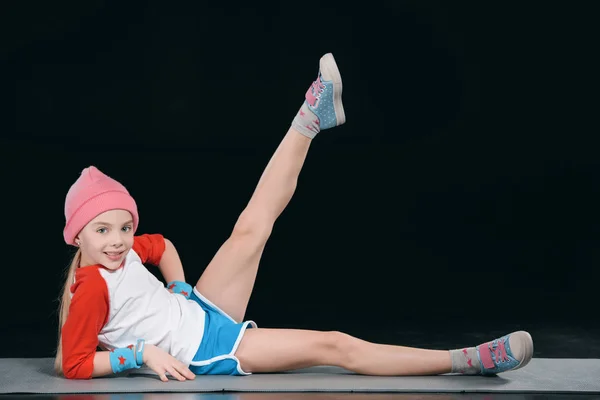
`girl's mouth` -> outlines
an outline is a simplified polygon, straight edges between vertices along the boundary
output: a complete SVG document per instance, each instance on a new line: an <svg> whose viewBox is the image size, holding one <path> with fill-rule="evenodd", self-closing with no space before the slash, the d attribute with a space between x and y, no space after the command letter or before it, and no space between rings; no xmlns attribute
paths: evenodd
<svg viewBox="0 0 600 400"><path fill-rule="evenodd" d="M124 252L125 251L120 251L122 252L104 252L105 255L112 261L118 261L121 257Z"/></svg>

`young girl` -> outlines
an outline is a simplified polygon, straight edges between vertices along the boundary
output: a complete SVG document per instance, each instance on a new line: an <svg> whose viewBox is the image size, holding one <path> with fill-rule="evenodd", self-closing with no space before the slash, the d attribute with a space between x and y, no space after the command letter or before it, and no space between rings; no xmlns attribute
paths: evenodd
<svg viewBox="0 0 600 400"><path fill-rule="evenodd" d="M318 76L306 92L304 101L285 136L266 167L248 204L237 220L230 236L218 251L194 287L186 283L181 262L174 244L159 234L135 235L139 220L136 203L124 186L92 166L83 170L66 195L64 238L67 243L78 248L68 272L61 303L58 346L55 365L57 373L71 379L87 379L125 371L146 365L167 382L167 374L179 380L193 379L196 374L247 375L253 373L282 371L320 365L331 365L368 375L429 375L449 373L490 375L523 367L532 359L533 344L528 332L519 331L474 347L444 351L412 348L370 343L340 332L260 328L252 321L245 321L244 316L256 277L260 258L275 221L292 198L308 149L319 131L344 124L345 118L341 97L342 81L333 55L327 54L321 58ZM157 265L167 283L167 288L145 268L144 264Z"/></svg>

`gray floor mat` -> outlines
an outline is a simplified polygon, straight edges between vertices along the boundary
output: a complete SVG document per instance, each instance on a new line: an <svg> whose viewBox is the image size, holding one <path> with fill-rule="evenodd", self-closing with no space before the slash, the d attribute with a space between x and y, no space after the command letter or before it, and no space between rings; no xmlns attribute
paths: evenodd
<svg viewBox="0 0 600 400"><path fill-rule="evenodd" d="M51 358L38 359L10 358L0 360L0 394L118 393L167 392L220 392L224 391L243 392L383 392L440 393L463 392L467 393L486 392L525 393L600 393L600 359L533 359L526 368L492 377L468 376L392 377L376 377L356 375L335 367L320 367L275 374L259 374L242 377L220 376L199 376L193 381L180 382L176 381L162 382L149 369L138 370L133 374L86 380L68 380L53 376Z"/></svg>

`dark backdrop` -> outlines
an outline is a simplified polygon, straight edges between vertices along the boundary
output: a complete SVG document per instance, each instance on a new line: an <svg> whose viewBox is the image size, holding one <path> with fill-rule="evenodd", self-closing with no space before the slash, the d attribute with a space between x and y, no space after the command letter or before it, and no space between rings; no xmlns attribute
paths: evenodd
<svg viewBox="0 0 600 400"><path fill-rule="evenodd" d="M174 242L184 263L187 280L193 284L232 229L272 152L284 135L318 69L318 58L332 51L342 72L347 125L321 133L313 143L293 201L278 221L266 248L247 316L264 326L341 329L373 339L416 326L427 326L423 333L463 330L461 323L515 324L525 329L537 320L584 324L598 320L599 213L596 67L597 40L595 12L584 3L444 1L296 2L168 2L152 1L16 2L2 7L2 113L0 151L2 187L2 333L10 345L0 348L0 356L51 356L56 338L57 301L72 251L62 240L64 196L83 168L92 164L123 183L137 199L141 218L139 233L162 233Z"/></svg>

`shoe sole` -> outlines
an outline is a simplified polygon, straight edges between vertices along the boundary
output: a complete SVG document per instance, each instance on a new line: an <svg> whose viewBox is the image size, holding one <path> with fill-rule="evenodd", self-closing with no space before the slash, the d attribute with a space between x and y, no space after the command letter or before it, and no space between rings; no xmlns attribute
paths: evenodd
<svg viewBox="0 0 600 400"><path fill-rule="evenodd" d="M342 101L342 90L343 88L341 75L338 68L332 53L327 53L321 58L320 63L321 74L323 75L325 80L331 80L333 83L333 95L334 109L336 116L338 126L345 123L346 119Z"/></svg>
<svg viewBox="0 0 600 400"><path fill-rule="evenodd" d="M524 331L520 331L525 334L526 334L529 343L528 344L525 349L525 352L523 360L518 366L511 370L516 370L525 367L531 360L533 356L533 352L534 348L533 344L533 340L531 336L528 332Z"/></svg>

